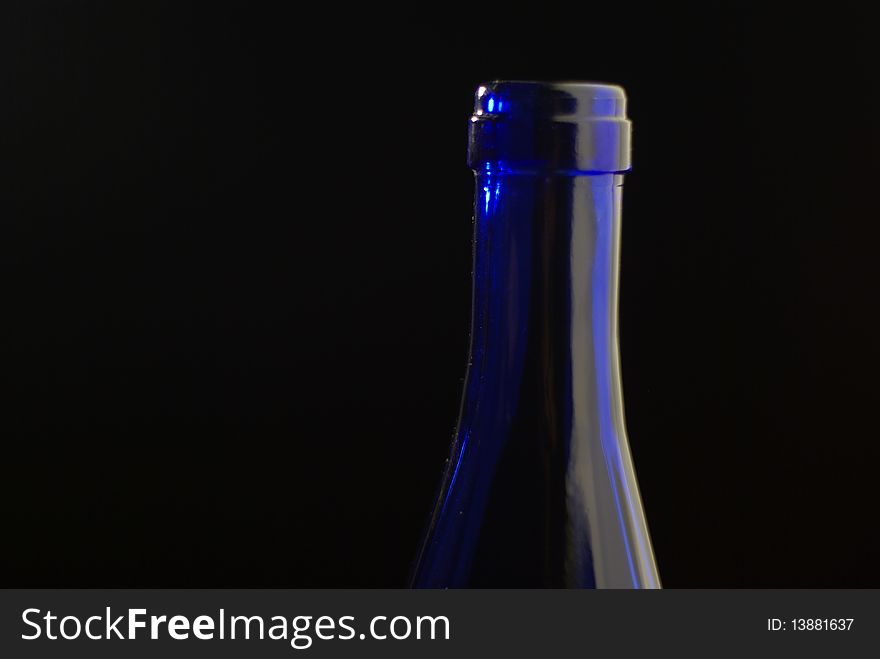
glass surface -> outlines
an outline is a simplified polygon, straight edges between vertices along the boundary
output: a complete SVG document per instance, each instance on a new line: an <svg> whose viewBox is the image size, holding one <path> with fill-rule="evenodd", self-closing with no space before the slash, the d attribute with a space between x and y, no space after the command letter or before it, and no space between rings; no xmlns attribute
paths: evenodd
<svg viewBox="0 0 880 659"><path fill-rule="evenodd" d="M459 422L448 466L412 582L415 587L567 587L656 588L659 582L625 432L618 353L617 322L622 173L548 167L547 150L519 151L527 163L503 158L516 132L507 132L502 149L487 148L487 130L471 131L471 163L476 169L473 312L470 356ZM478 90L478 108L516 105L502 91L487 102ZM493 136L504 131L494 124Z"/></svg>

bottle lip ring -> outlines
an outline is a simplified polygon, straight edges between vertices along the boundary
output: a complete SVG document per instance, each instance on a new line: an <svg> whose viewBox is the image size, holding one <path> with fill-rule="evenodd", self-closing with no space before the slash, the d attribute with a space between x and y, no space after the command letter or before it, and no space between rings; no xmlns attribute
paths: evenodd
<svg viewBox="0 0 880 659"><path fill-rule="evenodd" d="M511 80L497 80L479 85L476 91L472 121L493 120L529 115L535 120L575 123L595 121L626 121L626 94L621 86L608 83L568 81L550 82Z"/></svg>
<svg viewBox="0 0 880 659"><path fill-rule="evenodd" d="M469 144L468 161L471 168L482 171L488 163L502 163L511 169L564 170L586 172L622 172L630 169L631 124L626 115L626 94L622 87L614 84L587 82L493 81L480 85L476 90L473 114L469 123Z"/></svg>

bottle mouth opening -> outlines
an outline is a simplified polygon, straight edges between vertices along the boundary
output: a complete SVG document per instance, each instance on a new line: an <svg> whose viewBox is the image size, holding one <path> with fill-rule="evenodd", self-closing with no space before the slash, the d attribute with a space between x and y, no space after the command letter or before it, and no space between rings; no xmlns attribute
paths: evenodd
<svg viewBox="0 0 880 659"><path fill-rule="evenodd" d="M631 125L626 116L626 96L622 87L613 84L577 82L494 81L479 86L476 90L474 108L469 131L469 165L475 169L483 169L488 165L511 169L584 171L593 173L627 171L630 167Z"/></svg>

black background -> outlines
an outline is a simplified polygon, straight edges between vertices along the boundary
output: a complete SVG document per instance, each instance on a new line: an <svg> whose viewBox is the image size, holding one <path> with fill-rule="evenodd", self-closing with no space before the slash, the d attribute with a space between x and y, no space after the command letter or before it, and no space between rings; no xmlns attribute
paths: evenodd
<svg viewBox="0 0 880 659"><path fill-rule="evenodd" d="M457 11L356 12L341 3L284 14L257 3L54 2L6 4L0 24L0 305L2 485L0 559L4 586L403 586L433 499L457 414L469 322L472 179L464 164L466 125L476 84L494 78L604 80L626 86L634 127L634 169L625 187L621 321L624 380L631 444L665 586L880 586L877 405L878 131L876 23L860 7L699 2L689 4L579 3L562 8L475 4Z"/></svg>

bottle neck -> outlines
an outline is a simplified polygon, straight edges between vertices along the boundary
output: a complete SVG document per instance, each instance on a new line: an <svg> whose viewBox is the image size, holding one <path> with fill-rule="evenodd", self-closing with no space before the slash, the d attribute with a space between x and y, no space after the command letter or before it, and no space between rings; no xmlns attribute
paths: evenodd
<svg viewBox="0 0 880 659"><path fill-rule="evenodd" d="M623 175L614 173L576 176L481 172L476 175L474 286L471 368L481 373L481 379L492 378L514 388L502 403L516 406L516 397L529 394L525 379L532 379L532 392L540 392L549 397L569 392L585 372L605 379L616 362L618 262ZM481 386L467 395L487 395ZM596 356L613 354L614 364Z"/></svg>
<svg viewBox="0 0 880 659"><path fill-rule="evenodd" d="M466 564L467 573L484 577L486 587L512 581L525 585L597 587L656 587L658 580L625 435L617 337L617 303L622 184L621 173L572 176L483 172L476 176L474 301L471 356L458 432L460 450L452 478L469 490L470 512L461 529L464 545L474 544L473 560ZM496 526L488 532L472 525L485 518ZM515 551L510 547L509 538L518 538ZM455 502L460 494L450 491L450 501Z"/></svg>

